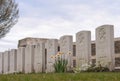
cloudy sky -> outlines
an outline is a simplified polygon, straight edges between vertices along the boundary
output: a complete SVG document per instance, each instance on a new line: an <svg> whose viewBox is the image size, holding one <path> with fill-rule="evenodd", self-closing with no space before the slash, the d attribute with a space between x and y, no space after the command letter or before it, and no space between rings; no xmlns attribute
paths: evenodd
<svg viewBox="0 0 120 81"><path fill-rule="evenodd" d="M4 51L10 49L17 48L18 40L26 37L30 37L49 38L61 38L59 37L67 34L68 35L73 35L75 40L75 33L82 30L90 30L92 33L92 40L96 39L95 38L95 28L101 25L106 24L110 24L114 25L115 37L120 37L120 0L16 0L16 1L19 5L20 17L18 22L4 38L0 39L0 51Z"/></svg>

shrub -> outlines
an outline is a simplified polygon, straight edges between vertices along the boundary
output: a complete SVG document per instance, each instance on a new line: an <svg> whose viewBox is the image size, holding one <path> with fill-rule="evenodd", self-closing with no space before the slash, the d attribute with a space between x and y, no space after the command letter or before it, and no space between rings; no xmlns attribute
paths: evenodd
<svg viewBox="0 0 120 81"><path fill-rule="evenodd" d="M84 64L77 68L74 68L73 70L75 73L84 72L88 70L88 68L92 67L86 63L87 64Z"/></svg>
<svg viewBox="0 0 120 81"><path fill-rule="evenodd" d="M92 66L90 67L85 71L90 72L109 72L110 71L108 67L104 67L100 64L97 66Z"/></svg>
<svg viewBox="0 0 120 81"><path fill-rule="evenodd" d="M110 71L108 67L107 66L105 67L100 64L98 66L94 65L90 64L92 65L86 64L82 65L82 66L78 68L74 68L73 70L75 73L84 72L109 72Z"/></svg>

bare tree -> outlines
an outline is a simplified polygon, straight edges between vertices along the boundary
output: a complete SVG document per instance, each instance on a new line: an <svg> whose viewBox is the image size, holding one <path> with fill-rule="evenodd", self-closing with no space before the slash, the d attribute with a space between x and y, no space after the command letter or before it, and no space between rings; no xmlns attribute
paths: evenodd
<svg viewBox="0 0 120 81"><path fill-rule="evenodd" d="M9 31L13 26L14 25L15 25L18 19L18 12L19 14L18 6L15 2L14 0L0 0L0 38L4 37Z"/></svg>

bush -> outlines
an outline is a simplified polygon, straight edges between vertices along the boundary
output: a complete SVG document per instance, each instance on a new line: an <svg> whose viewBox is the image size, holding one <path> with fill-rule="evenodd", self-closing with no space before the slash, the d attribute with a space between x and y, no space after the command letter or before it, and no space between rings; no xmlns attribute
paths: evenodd
<svg viewBox="0 0 120 81"><path fill-rule="evenodd" d="M75 73L84 72L109 72L110 71L108 67L103 67L100 63L98 66L94 65L91 65L86 64L82 65L82 66L78 68L74 68L73 70Z"/></svg>
<svg viewBox="0 0 120 81"><path fill-rule="evenodd" d="M87 64L84 64L77 68L73 68L73 70L75 73L84 72L88 70L88 68L92 67L86 63Z"/></svg>
<svg viewBox="0 0 120 81"><path fill-rule="evenodd" d="M99 62L99 65L98 66L94 65L90 65L92 66L90 67L85 71L90 72L109 72L110 71L108 67L106 66L107 67L103 67Z"/></svg>
<svg viewBox="0 0 120 81"><path fill-rule="evenodd" d="M109 72L109 69L106 67L91 67L87 69L86 72Z"/></svg>

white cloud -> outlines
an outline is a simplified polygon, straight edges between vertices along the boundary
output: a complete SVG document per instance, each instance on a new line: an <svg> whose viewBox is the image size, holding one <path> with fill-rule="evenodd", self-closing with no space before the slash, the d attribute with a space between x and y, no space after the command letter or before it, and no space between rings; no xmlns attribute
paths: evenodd
<svg viewBox="0 0 120 81"><path fill-rule="evenodd" d="M51 38L60 38L60 36L68 34L73 35L75 40L75 33L82 30L88 30L92 31L92 39L95 39L95 28L101 25L106 24L111 24L115 26L115 37L119 37L119 32L120 23L119 25L120 17L119 15L114 15L113 13L116 7L116 11L118 9L118 5L115 7L111 7L113 8L109 7L113 5L105 3L104 4L104 0L103 0L99 2L97 1L92 5L88 2L86 2L80 3L79 0L69 0L72 2L67 3L66 1L60 2L56 2L59 0L52 0L52 2L46 4L50 4L47 7L43 5L47 3L46 2L42 0L37 0L41 3L40 4L43 3L42 7L41 5L36 7L31 4L34 4L35 6L35 3L30 3L30 5L28 1L28 3L22 2L20 0L20 18L18 23L11 29L10 33L7 34L6 37L1 40L0 41L0 47L1 45L0 51L3 51L10 48L17 48L17 43L19 39L22 39L26 37L32 37ZM53 1L55 1L53 4L52 8L50 7ZM99 4L101 6L95 6ZM79 3L74 3L75 1ZM107 7L104 6L107 4ZM117 4L117 1L116 3L113 4ZM36 3L38 4L40 3ZM57 6L54 6L55 5Z"/></svg>

